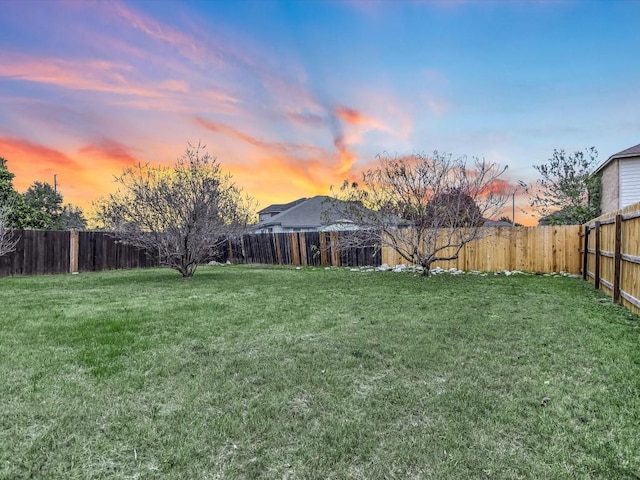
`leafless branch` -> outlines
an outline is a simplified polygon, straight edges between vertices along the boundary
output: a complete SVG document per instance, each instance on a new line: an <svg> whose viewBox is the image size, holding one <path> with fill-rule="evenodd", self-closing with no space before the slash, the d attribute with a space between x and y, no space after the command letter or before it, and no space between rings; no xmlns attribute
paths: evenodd
<svg viewBox="0 0 640 480"><path fill-rule="evenodd" d="M464 245L481 235L481 228L486 220L499 214L507 199L496 186L498 179L507 168L475 158L468 167L466 158L453 158L449 155L435 153L430 156L420 154L407 157L394 158L379 155L379 166L363 173L361 184L345 182L334 197L332 208L340 210L342 216L358 227L345 236L352 245L364 242L390 247L409 263L422 266L424 274L428 275L431 264L437 261L455 259Z"/></svg>
<svg viewBox="0 0 640 480"><path fill-rule="evenodd" d="M162 264L176 269L185 277L192 276L198 265L214 254L223 241L242 235L252 213L253 201L234 184L230 175L223 173L217 159L205 151L205 146L199 144L195 147L190 144L172 168L150 166L141 164L128 168L116 180L120 189L95 205L100 221L106 228L115 230L123 241L138 246L156 254Z"/></svg>
<svg viewBox="0 0 640 480"><path fill-rule="evenodd" d="M0 257L12 252L15 250L17 243L19 239L14 233L14 231L8 227L7 213L4 208L0 207Z"/></svg>

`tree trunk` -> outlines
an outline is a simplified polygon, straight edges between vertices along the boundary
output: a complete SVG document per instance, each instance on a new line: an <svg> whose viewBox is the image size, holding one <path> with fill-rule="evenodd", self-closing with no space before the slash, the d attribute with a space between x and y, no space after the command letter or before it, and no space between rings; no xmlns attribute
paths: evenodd
<svg viewBox="0 0 640 480"><path fill-rule="evenodd" d="M421 276L426 277L428 277L430 274L430 264L421 264L422 268L423 268Z"/></svg>
<svg viewBox="0 0 640 480"><path fill-rule="evenodd" d="M197 267L197 263L193 263L187 264L183 263L178 266L173 267L180 272L183 278L190 278L194 276L195 271Z"/></svg>

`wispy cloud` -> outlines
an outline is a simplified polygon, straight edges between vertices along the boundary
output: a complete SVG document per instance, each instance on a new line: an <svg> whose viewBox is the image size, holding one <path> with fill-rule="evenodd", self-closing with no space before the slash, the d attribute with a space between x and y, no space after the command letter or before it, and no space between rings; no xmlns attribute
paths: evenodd
<svg viewBox="0 0 640 480"><path fill-rule="evenodd" d="M71 90L87 90L97 92L111 93L149 97L157 96L157 92L138 84L132 84L130 77L135 68L129 65L100 60L75 61L56 58L34 57L4 52L3 57L4 61L0 65L0 76L11 80L32 82L52 85Z"/></svg>
<svg viewBox="0 0 640 480"><path fill-rule="evenodd" d="M133 9L121 2L109 2L106 6L112 10L114 14L122 18L130 27L140 31L145 35L176 49L183 56L191 60L200 65L204 65L214 59L208 53L208 49L203 43L192 36L153 19Z"/></svg>
<svg viewBox="0 0 640 480"><path fill-rule="evenodd" d="M290 154L325 155L328 153L323 149L314 145L294 143L264 141L253 136L243 132L229 125L219 122L217 122L196 116L194 122L211 132L221 134L241 141L272 153Z"/></svg>

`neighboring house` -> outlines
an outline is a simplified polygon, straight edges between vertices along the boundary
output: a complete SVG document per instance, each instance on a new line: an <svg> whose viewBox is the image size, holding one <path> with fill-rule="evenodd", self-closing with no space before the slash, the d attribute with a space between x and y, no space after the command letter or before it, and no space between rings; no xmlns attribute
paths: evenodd
<svg viewBox="0 0 640 480"><path fill-rule="evenodd" d="M484 221L483 226L488 227L512 227L514 226L512 222L510 222L503 220L492 220L488 219Z"/></svg>
<svg viewBox="0 0 640 480"><path fill-rule="evenodd" d="M258 212L259 218L259 222L263 222L289 209L294 206L299 204L307 200L307 198L302 198L286 204L273 204L263 209Z"/></svg>
<svg viewBox="0 0 640 480"><path fill-rule="evenodd" d="M629 205L640 201L640 144L617 153L610 157L594 171L594 174L601 174L602 187L601 200L601 210L603 214L623 208Z"/></svg>
<svg viewBox="0 0 640 480"><path fill-rule="evenodd" d="M343 230L351 230L355 228L352 222L341 218L331 207L330 197L324 196L317 196L310 198L303 198L287 204L279 205L272 205L258 212L260 220L252 229L254 233L275 233Z"/></svg>

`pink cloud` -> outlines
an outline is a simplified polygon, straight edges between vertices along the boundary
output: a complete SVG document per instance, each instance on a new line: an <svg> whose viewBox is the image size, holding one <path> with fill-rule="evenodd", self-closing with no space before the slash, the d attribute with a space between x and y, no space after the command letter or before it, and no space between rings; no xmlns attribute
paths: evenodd
<svg viewBox="0 0 640 480"><path fill-rule="evenodd" d="M4 60L0 65L0 77L54 85L60 87L73 90L89 90L99 92L114 93L127 95L148 96L157 95L153 90L136 85L131 85L126 76L133 71L133 67L125 64L97 60L81 61L74 61L42 57L38 58L14 54L4 53Z"/></svg>

